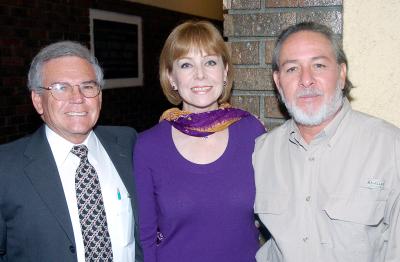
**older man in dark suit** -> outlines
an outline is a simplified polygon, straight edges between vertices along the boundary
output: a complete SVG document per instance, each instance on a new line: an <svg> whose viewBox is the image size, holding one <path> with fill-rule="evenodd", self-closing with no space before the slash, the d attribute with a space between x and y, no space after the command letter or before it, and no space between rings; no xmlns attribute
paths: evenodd
<svg viewBox="0 0 400 262"><path fill-rule="evenodd" d="M32 62L28 77L33 105L45 123L32 135L8 144L0 146L0 261L48 262L61 261L113 261L134 262L143 261L142 254L138 236L134 182L132 176L132 148L136 138L136 132L130 127L95 127L101 109L102 95L103 73L95 57L83 46L74 42L64 41L47 46L39 52Z"/></svg>

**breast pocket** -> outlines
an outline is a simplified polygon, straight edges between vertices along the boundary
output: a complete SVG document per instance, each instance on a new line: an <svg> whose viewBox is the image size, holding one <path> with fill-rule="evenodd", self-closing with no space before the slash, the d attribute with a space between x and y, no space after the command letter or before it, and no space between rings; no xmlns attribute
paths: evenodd
<svg viewBox="0 0 400 262"><path fill-rule="evenodd" d="M384 218L386 201L378 198L368 197L356 197L334 196L329 198L323 209L326 215L324 225L319 232L322 241L335 250L338 254L349 255L359 258L363 258L367 259L374 244L372 240L373 236L381 235L384 226L382 222ZM366 260L355 260L358 261L368 261Z"/></svg>
<svg viewBox="0 0 400 262"><path fill-rule="evenodd" d="M131 204L131 198L127 196L121 198L118 202L117 214L118 220L119 222L117 226L119 231L120 238L122 246L126 246L131 245L134 239L132 229L133 231L133 214Z"/></svg>
<svg viewBox="0 0 400 262"><path fill-rule="evenodd" d="M376 226L382 221L384 216L385 208L386 201L382 200L374 199L352 199L340 197L331 197L325 206L324 209L330 219L334 220L338 220L352 222L359 224L372 226Z"/></svg>

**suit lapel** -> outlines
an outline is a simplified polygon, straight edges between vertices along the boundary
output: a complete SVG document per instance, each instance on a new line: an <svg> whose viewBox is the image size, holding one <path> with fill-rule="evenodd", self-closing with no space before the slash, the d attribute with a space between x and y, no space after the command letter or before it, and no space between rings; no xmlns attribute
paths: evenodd
<svg viewBox="0 0 400 262"><path fill-rule="evenodd" d="M55 161L53 156L45 134L45 129L43 125L33 136L26 148L25 155L27 158L27 163L25 167L25 173L31 182L33 186L43 201L54 216L73 244L74 242L74 236L68 208L63 189Z"/></svg>
<svg viewBox="0 0 400 262"><path fill-rule="evenodd" d="M134 193L134 186L132 171L132 152L130 147L134 145L127 145L125 141L120 141L113 133L107 132L99 127L95 132L102 144L114 165L120 177L128 191L132 197Z"/></svg>

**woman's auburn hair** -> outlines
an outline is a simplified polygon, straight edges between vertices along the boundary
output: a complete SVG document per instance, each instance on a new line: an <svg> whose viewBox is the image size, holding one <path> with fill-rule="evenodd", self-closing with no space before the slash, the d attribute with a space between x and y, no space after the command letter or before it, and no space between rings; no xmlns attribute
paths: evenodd
<svg viewBox="0 0 400 262"><path fill-rule="evenodd" d="M168 77L172 71L174 61L183 57L189 53L192 49L211 55L221 56L225 68L228 68L226 84L224 84L223 92L218 100L219 104L229 100L233 79L233 71L230 53L218 29L211 23L207 21L187 21L174 28L168 37L164 45L160 56L159 65L160 84L165 95L169 102L175 105L181 104L182 99L177 91L173 90Z"/></svg>

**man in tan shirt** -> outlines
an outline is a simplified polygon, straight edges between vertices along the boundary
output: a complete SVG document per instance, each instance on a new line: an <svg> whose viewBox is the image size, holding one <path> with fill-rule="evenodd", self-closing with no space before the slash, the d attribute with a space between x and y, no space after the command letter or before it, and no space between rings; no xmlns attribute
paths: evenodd
<svg viewBox="0 0 400 262"><path fill-rule="evenodd" d="M327 27L310 22L293 25L280 34L274 51L273 66L273 77L281 98L292 118L279 127L257 139L253 158L256 180L256 192L255 211L273 236L260 249L257 254L257 262L388 262L400 261L400 130L387 122L353 110L347 98L352 86L347 77L348 64L339 40Z"/></svg>

